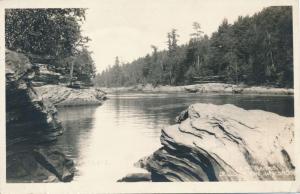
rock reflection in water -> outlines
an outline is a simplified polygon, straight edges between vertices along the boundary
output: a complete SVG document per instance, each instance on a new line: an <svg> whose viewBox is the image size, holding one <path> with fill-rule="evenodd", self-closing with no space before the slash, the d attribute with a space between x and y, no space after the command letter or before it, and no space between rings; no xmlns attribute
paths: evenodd
<svg viewBox="0 0 300 194"><path fill-rule="evenodd" d="M56 145L62 147L65 154L71 158L75 161L76 167L81 165L83 161L83 155L84 149L88 144L90 137L91 133L90 132L93 127L95 118L95 112L97 108L96 106L80 106L78 107L70 107L58 108L58 117L61 122L63 127L65 130L63 135L59 137ZM80 169L76 168L78 169L80 173Z"/></svg>

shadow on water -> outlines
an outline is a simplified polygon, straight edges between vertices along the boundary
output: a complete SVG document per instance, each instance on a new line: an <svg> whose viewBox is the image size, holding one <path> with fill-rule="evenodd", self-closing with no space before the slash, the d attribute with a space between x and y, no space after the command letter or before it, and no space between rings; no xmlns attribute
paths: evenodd
<svg viewBox="0 0 300 194"><path fill-rule="evenodd" d="M94 115L97 107L89 106L82 106L78 107L68 107L58 108L58 117L61 122L64 129L64 134L58 138L57 145L63 148L64 153L68 156L75 160L75 163L80 157L80 150L82 146L90 137L90 131L93 127L95 117Z"/></svg>

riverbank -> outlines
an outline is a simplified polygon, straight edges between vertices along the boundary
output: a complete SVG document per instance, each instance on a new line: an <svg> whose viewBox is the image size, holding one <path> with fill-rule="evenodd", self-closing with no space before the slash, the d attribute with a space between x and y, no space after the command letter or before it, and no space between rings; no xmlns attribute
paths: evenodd
<svg viewBox="0 0 300 194"><path fill-rule="evenodd" d="M182 86L159 86L155 87L150 84L133 86L127 87L118 87L112 88L100 87L100 89L108 93L112 93L133 92L151 92L155 93L164 92L168 92L173 93L171 92L204 93L217 93L250 94L255 94L278 95L294 95L294 89L290 88L278 88L262 86L251 86L239 85L220 83L206 83L204 84L198 84Z"/></svg>
<svg viewBox="0 0 300 194"><path fill-rule="evenodd" d="M177 124L162 128L160 140L163 146L151 155L140 160L135 165L147 170L151 174L128 175L121 181L144 181L147 177L151 177L150 181L158 182L165 181L242 181L295 180L294 134L294 117L284 117L273 113L260 110L246 110L229 104L223 105L203 104L200 103L191 105L187 110L180 113L176 120Z"/></svg>

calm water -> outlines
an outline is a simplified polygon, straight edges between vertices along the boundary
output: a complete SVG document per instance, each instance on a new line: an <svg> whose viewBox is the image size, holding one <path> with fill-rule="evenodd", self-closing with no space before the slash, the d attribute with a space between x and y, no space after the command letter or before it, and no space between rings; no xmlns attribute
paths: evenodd
<svg viewBox="0 0 300 194"><path fill-rule="evenodd" d="M260 109L280 114L286 116L294 116L293 101L293 96L268 96L224 95L175 94L123 94L109 96L109 100L105 101L103 105L98 107L79 107L59 108L59 117L66 131L58 140L58 144L62 145L65 153L75 161L78 171L75 177L75 181L115 182L120 178L129 173L143 171L140 169L133 167L133 163L141 158L150 154L160 147L159 137L161 128L170 124L174 123L174 118L189 105L197 102L219 104L225 104L230 103L246 109Z"/></svg>

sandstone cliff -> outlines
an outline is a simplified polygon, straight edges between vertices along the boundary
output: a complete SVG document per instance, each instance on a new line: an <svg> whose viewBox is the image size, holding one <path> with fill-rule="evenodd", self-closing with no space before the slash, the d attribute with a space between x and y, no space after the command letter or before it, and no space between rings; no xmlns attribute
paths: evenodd
<svg viewBox="0 0 300 194"><path fill-rule="evenodd" d="M272 180L295 180L294 151L294 118L283 117L276 114L259 110L245 110L229 104L219 106L211 104L195 104L190 106L187 110L181 113L177 119L178 124L167 127L162 130L161 139L162 147L149 157L143 159L138 162L139 166L148 170L151 174L152 181L245 181Z"/></svg>
<svg viewBox="0 0 300 194"><path fill-rule="evenodd" d="M74 169L73 162L65 157L65 156L50 144L44 145L40 143L47 143L56 140L57 136L61 135L63 130L59 122L56 117L57 113L56 109L51 103L44 101L32 86L31 80L34 76L34 72L28 58L21 54L12 51L6 50L5 68L6 82L6 147L7 153L6 157L7 161L7 182L41 182L64 181L70 181L74 174Z"/></svg>

